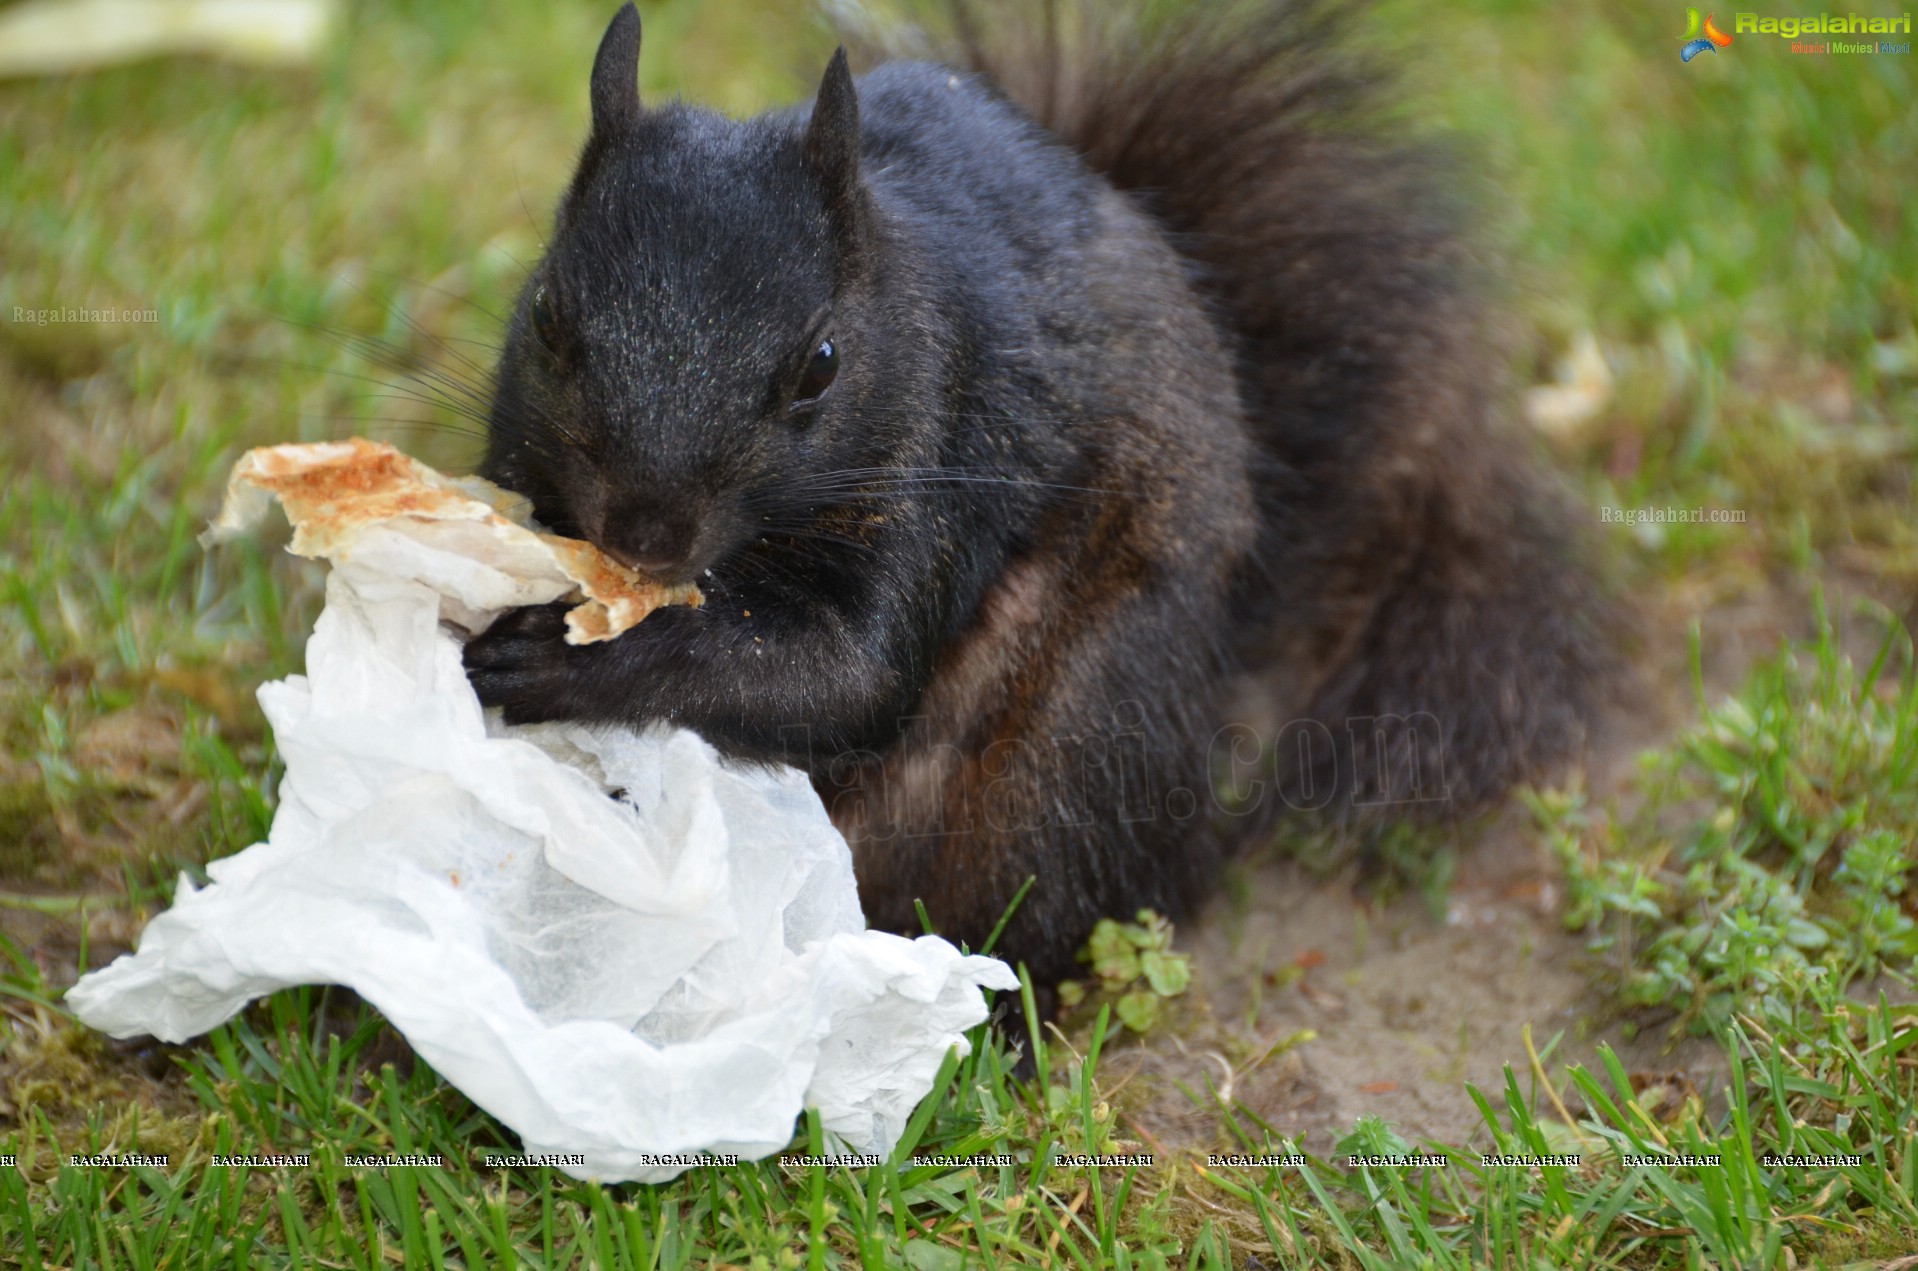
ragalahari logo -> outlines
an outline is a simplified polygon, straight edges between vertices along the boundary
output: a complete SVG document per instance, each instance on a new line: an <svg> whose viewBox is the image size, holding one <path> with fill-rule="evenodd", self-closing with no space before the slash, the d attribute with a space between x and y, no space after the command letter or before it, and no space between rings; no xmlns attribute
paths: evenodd
<svg viewBox="0 0 1918 1271"><path fill-rule="evenodd" d="M1712 14L1706 14L1701 23L1700 12L1697 8L1687 8L1687 26L1684 34L1681 38L1684 42L1681 52L1682 61L1688 63L1700 53L1713 52L1733 42L1733 36L1724 32L1715 25Z"/></svg>

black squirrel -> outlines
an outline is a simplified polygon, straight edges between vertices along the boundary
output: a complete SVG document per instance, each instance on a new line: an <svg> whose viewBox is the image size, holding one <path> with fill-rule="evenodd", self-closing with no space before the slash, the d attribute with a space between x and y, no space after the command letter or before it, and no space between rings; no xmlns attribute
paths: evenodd
<svg viewBox="0 0 1918 1271"><path fill-rule="evenodd" d="M1190 912L1230 847L1291 807L1356 818L1463 815L1576 757L1617 676L1608 625L1564 500L1502 424L1467 255L1429 158L1366 126L1372 74L1339 39L1341 7L1261 1L1153 18L1154 6L1085 7L1075 24L961 21L952 65L892 61L855 80L841 48L810 105L741 121L682 105L643 108L635 88L641 21L630 3L610 23L591 73L591 134L505 335L482 472L528 497L539 520L666 580L698 580L708 603L661 610L608 644L565 645L556 609L520 610L466 646L470 680L509 719L682 723L737 759L803 765L850 843L871 924L916 933L919 902L938 931L978 948L1032 878L997 947L1045 985L1074 973L1075 952L1100 917Z"/></svg>

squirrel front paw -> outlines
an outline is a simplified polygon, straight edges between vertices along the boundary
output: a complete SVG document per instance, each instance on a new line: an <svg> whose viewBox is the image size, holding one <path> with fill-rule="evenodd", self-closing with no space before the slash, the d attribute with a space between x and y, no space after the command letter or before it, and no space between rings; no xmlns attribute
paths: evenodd
<svg viewBox="0 0 1918 1271"><path fill-rule="evenodd" d="M587 660L597 651L591 646L573 646L565 642L567 602L519 609L505 615L464 646L463 658L468 678L483 705L502 707L508 724L526 724L574 717L579 713L572 707L579 681L589 675Z"/></svg>
<svg viewBox="0 0 1918 1271"><path fill-rule="evenodd" d="M677 605L662 607L614 639L579 645L567 643L565 616L572 604L562 602L509 612L465 645L463 658L468 677L484 707L500 706L509 725L562 720L623 723L633 726L674 715L673 687L685 676L672 673L685 666L706 626L705 616L693 607Z"/></svg>

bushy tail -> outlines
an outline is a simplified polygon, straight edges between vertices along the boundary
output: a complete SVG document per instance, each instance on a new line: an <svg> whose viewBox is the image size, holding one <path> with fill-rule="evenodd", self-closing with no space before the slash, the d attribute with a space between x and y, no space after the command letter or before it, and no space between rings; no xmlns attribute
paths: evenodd
<svg viewBox="0 0 1918 1271"><path fill-rule="evenodd" d="M1524 440L1496 425L1495 359L1488 357L1444 152L1396 139L1385 76L1347 38L1359 10L1348 3L1207 0L1188 5L1085 0L1045 6L955 3L956 59L983 73L1162 223L1237 343L1241 398L1263 446L1263 550L1245 578L1241 628L1244 663L1264 678L1280 717L1317 719L1336 744L1280 756L1294 804L1463 813L1573 757L1618 678L1566 501L1526 456ZM1424 721L1381 732L1372 719Z"/></svg>

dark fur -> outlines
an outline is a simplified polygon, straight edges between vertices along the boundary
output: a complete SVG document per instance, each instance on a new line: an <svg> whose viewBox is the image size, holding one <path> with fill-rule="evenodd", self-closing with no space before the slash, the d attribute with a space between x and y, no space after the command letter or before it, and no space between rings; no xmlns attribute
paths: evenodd
<svg viewBox="0 0 1918 1271"><path fill-rule="evenodd" d="M1262 807L1324 806L1458 815L1576 755L1611 666L1561 506L1492 419L1488 369L1456 239L1426 185L1426 164L1359 131L1365 94L1316 7L1202 6L1199 26L1064 31L1035 41L1001 23L962 23L961 53L982 76L931 64L887 64L854 83L836 58L814 106L739 122L680 106L643 110L632 93L639 21L623 9L594 67L594 133L507 335L485 473L530 497L542 521L705 587L705 608L663 610L608 645L565 646L552 610L516 614L467 647L473 683L511 719L675 720L737 757L802 763L850 840L870 921L914 931L916 898L942 932L978 946L1027 877L1038 879L999 946L1046 983L1074 972L1073 952L1100 916L1190 910L1233 835L1269 821L1211 795L1234 719L1281 744ZM828 329L842 353L837 383L810 410L786 407L810 352ZM1364 720L1419 712L1437 752Z"/></svg>

